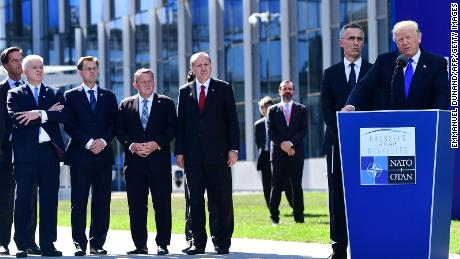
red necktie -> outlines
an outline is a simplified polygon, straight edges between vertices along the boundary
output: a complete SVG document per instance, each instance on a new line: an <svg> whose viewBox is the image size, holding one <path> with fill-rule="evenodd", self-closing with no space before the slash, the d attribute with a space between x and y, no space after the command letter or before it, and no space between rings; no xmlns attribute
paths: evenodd
<svg viewBox="0 0 460 259"><path fill-rule="evenodd" d="M200 113L202 114L204 110L206 98L205 90L205 86L203 85L201 85L201 89L199 97L199 104L198 102Z"/></svg>

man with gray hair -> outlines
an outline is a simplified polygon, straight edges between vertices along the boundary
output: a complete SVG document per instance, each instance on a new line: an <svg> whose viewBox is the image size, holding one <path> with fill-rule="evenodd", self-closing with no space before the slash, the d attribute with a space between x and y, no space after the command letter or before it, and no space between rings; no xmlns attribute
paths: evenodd
<svg viewBox="0 0 460 259"><path fill-rule="evenodd" d="M340 39L339 44L343 51L344 56L342 60L328 68L324 72L321 87L321 112L326 126L326 130L324 136L322 153L326 155L327 167L328 189L330 225L330 236L333 252L329 258L334 259L345 259L347 256L347 248L348 242L345 209L342 182L341 162L340 158L337 125L336 111L340 111L345 104L349 94L356 85L359 80L363 78L372 65L361 57L361 53L364 46L364 32L361 26L357 24L350 23L343 26L340 32Z"/></svg>
<svg viewBox="0 0 460 259"><path fill-rule="evenodd" d="M59 256L63 254L55 248L53 243L57 237L57 211L59 184L59 162L63 160L64 144L61 135L59 124L66 119L62 111L64 100L63 95L55 88L46 85L42 83L44 75L43 60L39 55L29 55L21 62L27 83L9 91L7 101L8 112L13 122L12 135L13 157L13 169L17 186L14 215L15 229L15 240L18 250L15 257L27 257L27 250L29 246L28 227L30 223L29 216L31 212L30 202L35 183L38 187L40 195L39 223L40 227L39 238L42 256Z"/></svg>
<svg viewBox="0 0 460 259"><path fill-rule="evenodd" d="M391 52L382 54L378 56L376 62L363 79L357 85L351 93L348 99L347 104L343 109L344 111L365 110L371 108L367 101L375 94L376 90L380 89L383 96L383 109L401 110L414 109L448 109L450 102L450 91L447 70L447 62L443 57L427 52L420 47L422 35L416 22L408 20L399 22L394 25L393 31L393 41L397 44L398 51Z"/></svg>

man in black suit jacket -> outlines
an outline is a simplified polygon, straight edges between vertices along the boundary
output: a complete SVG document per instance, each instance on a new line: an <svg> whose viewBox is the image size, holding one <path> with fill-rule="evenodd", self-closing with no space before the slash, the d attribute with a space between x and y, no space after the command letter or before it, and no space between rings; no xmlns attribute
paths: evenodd
<svg viewBox="0 0 460 259"><path fill-rule="evenodd" d="M448 109L450 104L450 90L447 71L447 61L442 57L426 52L420 48L421 38L421 33L416 22L412 21L403 21L395 24L393 31L393 39L397 46L399 51L386 53L379 55L373 66L362 80L358 84L351 93L348 99L347 104L343 109L345 111L364 110L369 108L366 100L374 95L376 89L381 89L384 103L383 108L386 109L403 110L408 109ZM391 83L396 64L397 57L401 54L408 58L407 66L397 69L393 87L393 91L391 91Z"/></svg>
<svg viewBox="0 0 460 259"><path fill-rule="evenodd" d="M270 159L270 145L271 141L268 135L267 119L267 115L268 107L274 104L272 98L268 96L264 96L259 102L259 106L262 118L255 122L254 126L255 130L255 139L258 150L259 155L257 161L256 169L261 171L263 191L267 207L269 208L270 197L271 193L271 185L272 171ZM287 199L290 206L293 207L292 202L292 184L288 178L283 188Z"/></svg>
<svg viewBox="0 0 460 259"><path fill-rule="evenodd" d="M8 92L7 105L9 114L13 120L12 137L14 173L17 186L14 216L15 220L15 239L18 250L15 257L26 257L29 245L28 231L29 219L31 211L30 202L35 184L37 184L40 192L40 244L43 256L62 256L61 252L54 247L57 235L57 209L59 185L59 163L63 158L64 145L58 124L66 119L62 111L64 100L62 94L56 89L43 84L43 59L36 55L30 55L23 59L22 65L27 83Z"/></svg>
<svg viewBox="0 0 460 259"><path fill-rule="evenodd" d="M8 113L6 102L7 96L9 90L24 84L21 76L23 72L21 64L23 58L21 49L17 47L9 47L2 51L1 58L2 64L8 73L8 77L4 81L0 82L0 180L0 255L9 255L8 245L11 238L11 230L13 219L14 196L15 184L13 173L12 158L12 148L11 139L12 121ZM28 254L40 255L41 251L35 241L35 233L37 222L37 198L36 187L34 187L31 202L31 209L29 229L29 243Z"/></svg>
<svg viewBox="0 0 460 259"><path fill-rule="evenodd" d="M170 243L172 223L171 208L171 197L172 187L170 142L175 137L177 121L174 103L169 97L154 93L155 84L153 72L149 69L139 69L134 75L134 87L138 90L138 94L124 99L120 105L117 118L117 137L124 146L125 156L125 176L129 208L131 233L136 249L127 254L147 254L147 198L150 190L154 210L157 233L156 239L158 255L164 255L169 253L167 247Z"/></svg>
<svg viewBox="0 0 460 259"><path fill-rule="evenodd" d="M112 91L99 87L96 82L99 73L98 60L92 56L80 57L77 65L78 73L84 81L81 85L65 92L65 111L68 118L64 129L71 139L67 147L65 158L66 164L70 166L71 186L71 200L72 208L71 213L72 237L76 247L75 256L82 256L86 254L88 239L85 234L88 196L91 187L92 191L91 216L89 236L91 254L104 254L108 253L103 249L109 227L112 174L112 167L114 160L111 142L115 134L115 123L117 108L117 103L115 95Z"/></svg>
<svg viewBox="0 0 460 259"><path fill-rule="evenodd" d="M364 30L357 24L348 24L343 26L340 32L340 47L343 48L344 60L326 69L325 69L322 81L321 94L321 107L322 115L326 125L326 129L323 142L323 154L326 154L328 183L329 210L330 222L330 238L332 245L333 253L329 258L336 259L345 259L348 244L346 220L343 191L340 154L339 149L336 112L340 110L345 104L351 90L355 87L357 82L365 75L372 65L361 58L361 52L364 46Z"/></svg>
<svg viewBox="0 0 460 259"><path fill-rule="evenodd" d="M296 223L304 223L304 206L303 199L302 178L304 162L304 138L307 132L308 122L306 107L299 103L293 102L294 85L290 80L285 80L280 83L279 90L279 94L281 98L281 102L270 107L268 113L268 133L272 142L272 163L273 167L272 186L270 202L270 211L272 222L276 226L279 222L279 206L284 183L290 178L292 185L293 195L292 199L294 214L294 219Z"/></svg>
<svg viewBox="0 0 460 259"><path fill-rule="evenodd" d="M211 78L212 65L208 53L200 52L192 55L190 62L191 69L196 77L196 81L187 84L179 88L178 115L178 129L176 139L176 159L178 166L185 167L186 177L190 193L190 210L194 246L185 253L191 255L205 253L207 238L205 224L204 193L206 189L208 196L213 201L209 209L214 218L211 223L214 230L213 243L218 254L228 254L234 225L232 195L232 188L231 167L236 163L239 146L239 128L233 91L229 83Z"/></svg>

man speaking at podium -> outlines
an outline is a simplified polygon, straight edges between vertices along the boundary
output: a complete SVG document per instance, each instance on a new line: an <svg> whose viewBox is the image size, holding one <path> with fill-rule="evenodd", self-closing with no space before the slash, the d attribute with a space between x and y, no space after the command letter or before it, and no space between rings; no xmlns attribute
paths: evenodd
<svg viewBox="0 0 460 259"><path fill-rule="evenodd" d="M399 51L385 53L378 56L376 61L373 66L366 75L351 92L343 111L368 110L373 105L367 100L371 100L377 89L381 90L383 103L382 102L383 109L392 110L423 109L441 109L448 110L450 102L450 96L447 69L447 63L444 58L427 52L420 48L422 35L416 22L408 20L396 23L392 31L393 35L393 39L396 44Z"/></svg>

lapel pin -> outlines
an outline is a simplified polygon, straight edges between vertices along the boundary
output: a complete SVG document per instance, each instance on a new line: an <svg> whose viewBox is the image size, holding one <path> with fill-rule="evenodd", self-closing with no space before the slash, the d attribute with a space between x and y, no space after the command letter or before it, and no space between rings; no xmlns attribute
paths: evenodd
<svg viewBox="0 0 460 259"><path fill-rule="evenodd" d="M161 101L159 100L156 102L161 103Z"/></svg>
<svg viewBox="0 0 460 259"><path fill-rule="evenodd" d="M423 67L424 68L428 67L424 64Z"/></svg>
<svg viewBox="0 0 460 259"><path fill-rule="evenodd" d="M214 92L214 89L211 89L212 92Z"/></svg>

